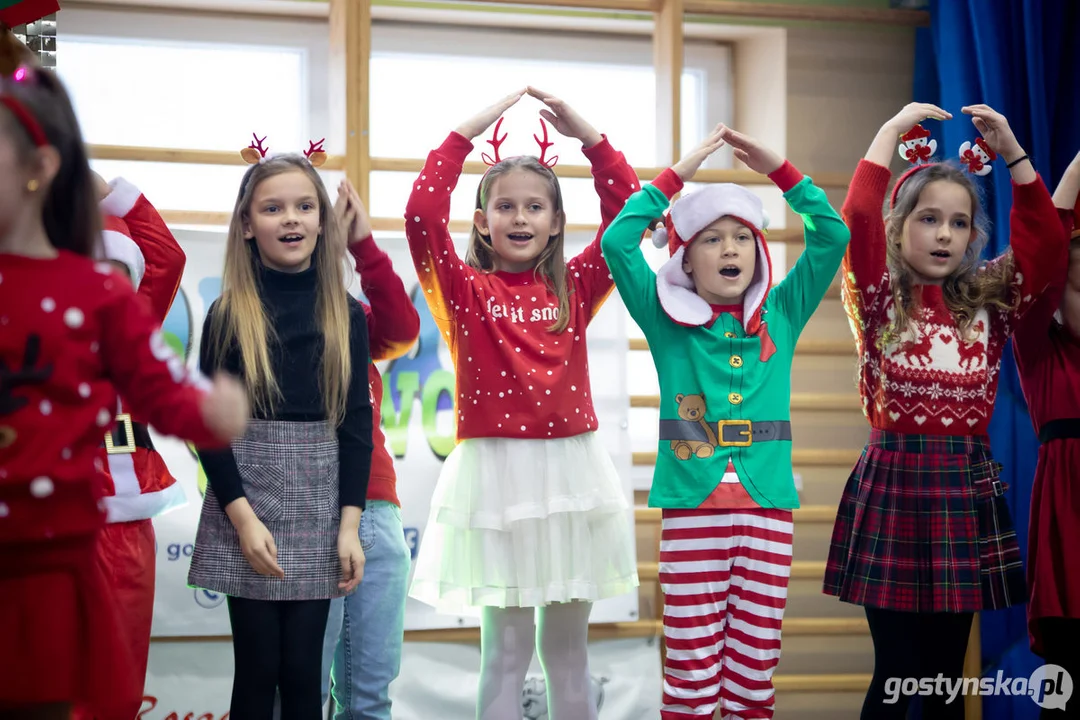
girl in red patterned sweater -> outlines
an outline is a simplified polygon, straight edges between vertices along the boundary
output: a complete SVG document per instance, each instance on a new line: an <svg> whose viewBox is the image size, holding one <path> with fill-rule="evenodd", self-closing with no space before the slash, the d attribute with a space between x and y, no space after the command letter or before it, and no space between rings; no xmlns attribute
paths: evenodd
<svg viewBox="0 0 1080 720"><path fill-rule="evenodd" d="M113 424L118 390L132 409L164 433L218 445L243 432L248 411L241 385L222 377L210 393L204 379L188 375L181 360L170 351L147 304L136 297L130 283L99 258L101 223L85 150L68 96L53 73L21 66L0 80L0 470L0 716L27 718L68 717L72 704L105 709L138 699L142 683L123 638L112 587L95 561L96 544L104 521L105 468L97 454L105 429Z"/></svg>
<svg viewBox="0 0 1080 720"><path fill-rule="evenodd" d="M537 638L552 720L586 720L597 716L588 694L587 627L592 601L631 592L638 584L626 502L611 458L599 437L590 391L585 338L587 326L614 286L600 249L600 236L639 185L635 172L606 139L563 102L531 88L527 91L551 108L540 112L561 134L581 140L601 199L602 223L591 245L567 263L563 255L565 217L558 180L542 156L498 159L483 178L477 192L473 228L465 261L458 257L448 230L451 194L475 139L527 92L518 91L457 128L428 158L406 206L406 231L416 269L428 303L450 349L456 369L457 446L446 460L432 500L431 514L419 552L411 595L445 612L459 614L480 607L482 663L477 717L486 720L521 718L521 692ZM533 625L539 607L539 633Z"/></svg>
<svg viewBox="0 0 1080 720"><path fill-rule="evenodd" d="M1026 597L1022 563L999 472L986 436L994 401L1002 352L1019 319L1048 286L1066 251L1061 226L1049 194L1003 116L983 104L965 107L987 148L1006 160L1013 182L1009 252L987 263L978 260L986 239L986 217L970 175L950 164L917 165L896 182L883 223L881 211L890 177L888 166L898 138L926 117L944 121L952 116L934 105L912 103L883 126L854 175L842 213L853 235L842 269L843 297L860 355L859 390L872 428L869 442L848 481L840 503L825 578L825 592L865 608L875 646L875 667L862 718L904 718L908 698L887 696L887 678L961 677L973 613L1023 603ZM963 717L963 702L932 695L923 699L924 713L934 717Z"/></svg>

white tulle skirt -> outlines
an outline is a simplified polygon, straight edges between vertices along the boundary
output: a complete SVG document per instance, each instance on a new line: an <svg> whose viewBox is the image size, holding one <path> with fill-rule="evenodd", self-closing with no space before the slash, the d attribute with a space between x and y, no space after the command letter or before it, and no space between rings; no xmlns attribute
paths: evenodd
<svg viewBox="0 0 1080 720"><path fill-rule="evenodd" d="M475 615L481 606L532 607L575 600L593 601L629 593L639 585L627 502L611 458L594 432L573 437L550 440L494 438L466 439L457 445L445 462L433 496L431 512L418 554L410 595L446 614Z"/></svg>

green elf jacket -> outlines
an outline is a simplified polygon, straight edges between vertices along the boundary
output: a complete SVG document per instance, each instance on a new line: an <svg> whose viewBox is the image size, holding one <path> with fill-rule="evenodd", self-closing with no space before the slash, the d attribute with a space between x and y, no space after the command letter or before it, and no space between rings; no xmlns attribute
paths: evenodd
<svg viewBox="0 0 1080 720"><path fill-rule="evenodd" d="M684 510L700 507L716 489L730 461L749 496L763 508L793 509L799 506L792 472L790 421L791 371L796 340L837 274L851 234L821 189L787 162L768 177L782 190L791 209L802 217L806 248L784 280L771 288L771 263L763 235L758 234L758 263L752 283L746 294L742 322L724 312L712 323L710 310L678 263L670 262L654 274L639 248L645 229L667 210L671 197L683 187L680 178L670 169L632 196L602 237L602 250L624 304L647 338L660 381L660 438L648 506Z"/></svg>

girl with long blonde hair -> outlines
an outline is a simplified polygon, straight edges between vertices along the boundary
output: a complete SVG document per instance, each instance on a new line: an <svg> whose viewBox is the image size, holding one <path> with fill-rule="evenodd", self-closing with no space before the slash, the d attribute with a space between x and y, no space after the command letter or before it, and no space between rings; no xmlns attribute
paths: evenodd
<svg viewBox="0 0 1080 720"><path fill-rule="evenodd" d="M226 594L233 634L235 665L231 710L232 718L269 718L279 691L283 717L315 720L320 714L322 640L332 598L352 593L362 577L364 558L358 535L372 457L372 413L367 382L368 340L363 307L347 294L344 274L343 207L334 208L312 163L302 155L259 157L241 183L228 235L221 297L210 307L203 328L199 363L204 370L227 368L243 379L254 411L246 435L228 450L199 452L208 481L189 577L190 585Z"/></svg>

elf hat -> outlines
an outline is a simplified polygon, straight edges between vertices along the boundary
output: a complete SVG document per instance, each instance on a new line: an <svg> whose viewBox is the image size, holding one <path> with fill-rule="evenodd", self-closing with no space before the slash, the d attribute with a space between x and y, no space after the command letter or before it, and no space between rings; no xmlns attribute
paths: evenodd
<svg viewBox="0 0 1080 720"><path fill-rule="evenodd" d="M120 262L128 269L133 287L137 290L145 273L145 259L139 247L131 238L127 224L122 219L112 216L104 216L103 221L104 226L102 236L106 259Z"/></svg>
<svg viewBox="0 0 1080 720"><path fill-rule="evenodd" d="M659 248L667 246L672 257L678 249L686 246L700 232L714 222L724 217L731 217L750 227L759 238L768 227L769 219L760 197L741 186L729 183L710 186L682 197L675 202L665 217L664 226L656 229L652 237L654 245Z"/></svg>

